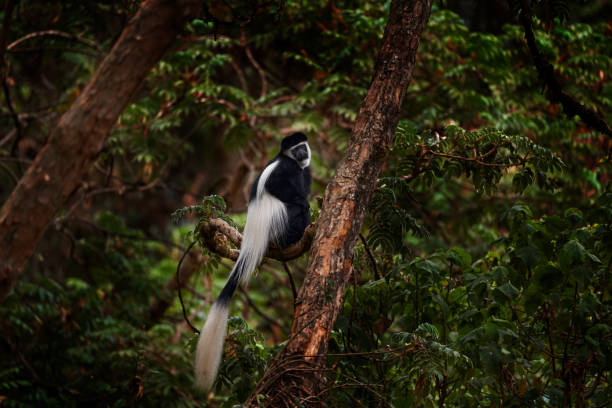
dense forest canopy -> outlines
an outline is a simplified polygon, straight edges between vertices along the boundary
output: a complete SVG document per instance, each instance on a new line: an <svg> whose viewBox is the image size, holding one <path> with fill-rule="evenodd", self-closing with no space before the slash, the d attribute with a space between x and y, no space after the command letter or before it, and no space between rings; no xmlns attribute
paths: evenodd
<svg viewBox="0 0 612 408"><path fill-rule="evenodd" d="M194 388L192 366L197 335L190 326L201 327L234 262L238 242L211 229L243 230L251 182L278 151L281 138L298 130L307 134L312 151L311 221L317 222L325 190L352 144L351 133L373 78L392 2L297 0L271 1L136 1L4 0L1 11L0 170L0 239L5 248L37 224L41 230L19 271L4 275L9 259L20 247L3 253L0 283L11 289L0 304L0 405L13 407L134 406L192 406L231 407L249 400L267 407L260 380L291 337L296 297L308 270L308 252L291 261L266 259L249 286L233 297L222 365L213 391L205 394ZM439 407L605 407L611 405L612 341L612 191L609 185L612 168L612 4L605 0L435 0L421 39L394 133L354 245L350 277L329 339L324 364L317 370L317 395L291 402L296 406ZM83 120L96 115L95 106L110 107L91 127L92 142L59 151L56 161L91 160L82 173L66 174L76 184L52 194L47 187L24 195L26 207L5 206L24 188L24 176L63 135L69 140L68 115L104 74L97 70L114 55L125 55L108 67L114 74L84 106ZM145 26L132 23L153 16L165 22L151 26L164 40L142 41L160 54L130 60L118 47ZM8 234L4 226L19 217L27 224ZM143 11L158 4L175 14ZM140 68L143 76L122 87ZM45 185L44 169L36 177ZM48 209L55 199L60 210Z"/></svg>

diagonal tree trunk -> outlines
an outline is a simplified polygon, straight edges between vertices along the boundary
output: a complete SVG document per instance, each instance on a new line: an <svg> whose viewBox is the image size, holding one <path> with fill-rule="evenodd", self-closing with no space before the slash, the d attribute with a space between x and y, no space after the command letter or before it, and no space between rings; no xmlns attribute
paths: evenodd
<svg viewBox="0 0 612 408"><path fill-rule="evenodd" d="M7 296L29 259L42 235L56 213L84 178L104 144L108 133L151 69L163 55L187 21L197 16L201 3L196 0L146 0L127 26L82 93L62 117L43 148L4 204L0 212L0 303Z"/></svg>
<svg viewBox="0 0 612 408"><path fill-rule="evenodd" d="M326 190L318 227L310 254L306 278L299 291L290 338L286 346L266 372L246 405L253 406L294 406L298 401L305 406L320 406L322 402L318 398L323 378L320 372L325 366L328 339L343 300L344 291L352 270L351 266L355 241L361 228L364 214L389 147L393 141L405 92L410 79L421 34L430 14L432 0L394 0L391 5L390 14L377 60L371 85L358 114L346 155Z"/></svg>

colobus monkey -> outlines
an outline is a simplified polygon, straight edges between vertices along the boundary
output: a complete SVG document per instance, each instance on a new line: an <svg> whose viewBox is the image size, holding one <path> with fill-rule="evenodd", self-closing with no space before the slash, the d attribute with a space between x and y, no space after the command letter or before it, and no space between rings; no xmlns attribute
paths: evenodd
<svg viewBox="0 0 612 408"><path fill-rule="evenodd" d="M240 254L226 284L218 298L211 308L208 317L200 335L196 350L195 363L195 374L196 386L203 390L209 390L214 382L220 363L225 335L230 299L238 285L246 286L254 270L265 256L270 239L282 248L299 241L310 222L308 197L311 186L311 176L309 168L311 153L306 136L302 133L295 133L284 138L281 143L281 150L277 156L269 162L253 184L250 195L246 224L244 230Z"/></svg>

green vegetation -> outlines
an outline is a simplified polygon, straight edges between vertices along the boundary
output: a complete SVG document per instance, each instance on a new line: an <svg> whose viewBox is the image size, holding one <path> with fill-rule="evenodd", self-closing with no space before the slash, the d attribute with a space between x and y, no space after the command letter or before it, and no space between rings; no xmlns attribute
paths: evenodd
<svg viewBox="0 0 612 408"><path fill-rule="evenodd" d="M404 407L604 407L612 405L612 238L611 139L551 103L535 69L521 27L510 9L506 25L471 31L458 1L437 1L422 41L395 140L374 193L354 258L354 274L331 339L324 389L329 406ZM151 318L151 306L164 295L189 244L199 240L198 221L221 216L235 225L244 225L244 214L226 214L226 202L216 195L240 165L247 169L232 198L275 153L282 133L301 129L312 139L314 186L311 206L316 220L317 201L349 141L350 129L367 89L389 6L362 1L287 1L263 8L245 27L195 20L155 69L117 124L90 178L49 228L27 270L0 309L0 405L10 407L234 406L244 401L290 332L294 298L283 264L269 260L247 290L233 298L226 350L213 396L200 395L192 386L192 353L197 337L186 324L175 292L162 319ZM11 104L20 116L20 128L12 140L0 138L0 200L4 201L46 139L47 132L83 87L137 5L130 2L64 2L18 1L9 34L12 42L31 32L57 29L98 44L103 53L80 41L54 36L37 37L8 50ZM536 42L568 93L612 124L612 42L605 1L567 2L534 1ZM182 294L189 319L199 328L233 264L197 244L192 250L202 257ZM7 103L0 107L0 134L7 135L16 127ZM304 276L305 256L288 264L298 287ZM244 210L244 200L225 198L230 209ZM249 2L229 1L248 16ZM207 173L203 187L192 189L195 178Z"/></svg>

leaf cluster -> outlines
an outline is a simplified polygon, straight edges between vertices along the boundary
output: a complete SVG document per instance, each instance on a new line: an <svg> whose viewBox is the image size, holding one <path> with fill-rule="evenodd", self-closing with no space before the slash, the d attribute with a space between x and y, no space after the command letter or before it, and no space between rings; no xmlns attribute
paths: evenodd
<svg viewBox="0 0 612 408"><path fill-rule="evenodd" d="M396 256L384 279L350 288L333 335L331 360L336 364L334 380L340 384L363 383L367 388L340 387L333 395L341 400L350 398L377 404L380 397L377 390L383 389L388 402L394 405L425 406L442 404L467 407L489 405L520 406L560 406L587 400L597 407L610 400L609 388L600 382L609 372L612 347L610 278L612 226L608 192L587 215L575 209L536 219L528 206L518 202L499 215L501 221L508 229L508 235L495 243L483 257L474 258L462 248L439 249L426 256L416 258ZM332 353L343 355L340 362Z"/></svg>

